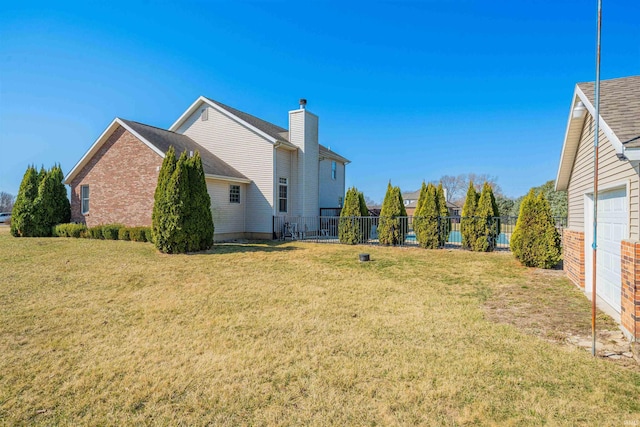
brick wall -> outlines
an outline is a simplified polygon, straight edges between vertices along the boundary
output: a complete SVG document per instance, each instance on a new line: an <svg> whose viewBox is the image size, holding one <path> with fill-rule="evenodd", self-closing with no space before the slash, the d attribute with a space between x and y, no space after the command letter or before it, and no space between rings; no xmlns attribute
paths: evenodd
<svg viewBox="0 0 640 427"><path fill-rule="evenodd" d="M640 242L622 241L621 246L621 324L636 340L640 340Z"/></svg>
<svg viewBox="0 0 640 427"><path fill-rule="evenodd" d="M565 229L563 232L563 267L569 279L575 284L584 290L585 284L585 264L584 241L584 232L575 231L570 229Z"/></svg>
<svg viewBox="0 0 640 427"><path fill-rule="evenodd" d="M163 159L156 153L126 130L119 126L88 163L71 182L71 199L72 221L85 223L89 226L111 223L120 223L130 226L150 226L155 188L157 183L158 171ZM89 213L82 215L81 210L80 189L81 185L89 185Z"/></svg>

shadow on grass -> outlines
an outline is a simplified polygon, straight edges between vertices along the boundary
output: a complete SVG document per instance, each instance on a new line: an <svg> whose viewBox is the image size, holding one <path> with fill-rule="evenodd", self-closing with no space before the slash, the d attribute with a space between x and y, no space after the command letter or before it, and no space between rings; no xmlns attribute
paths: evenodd
<svg viewBox="0 0 640 427"><path fill-rule="evenodd" d="M286 242L278 241L272 241L266 240L264 241L248 241L245 243L238 243L234 242L230 243L218 243L214 244L213 248L207 251L195 253L192 255L207 254L228 254L254 252L280 252L293 251L300 248L289 246L283 246Z"/></svg>

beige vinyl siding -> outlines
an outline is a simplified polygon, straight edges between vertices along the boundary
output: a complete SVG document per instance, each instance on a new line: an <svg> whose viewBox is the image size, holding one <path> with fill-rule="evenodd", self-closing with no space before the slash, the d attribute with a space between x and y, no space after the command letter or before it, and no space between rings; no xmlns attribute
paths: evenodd
<svg viewBox="0 0 640 427"><path fill-rule="evenodd" d="M592 116L588 115L583 126L581 139L568 187L568 228L578 231L584 231L584 194L593 192L593 151L594 137ZM639 189L638 170L627 161L622 161L618 159L614 148L601 130L599 140L599 189L605 189L629 184L629 191L628 195L630 219L629 238L637 241L639 237L638 220L638 205Z"/></svg>
<svg viewBox="0 0 640 427"><path fill-rule="evenodd" d="M292 166L292 152L284 149L276 149L276 175L275 179L279 186L279 178L285 178L287 179L289 191L288 196L288 213L280 213L278 209L278 200L276 200L276 215L284 216L289 215L296 215L295 201L293 196L295 184L292 180L291 168ZM277 195L278 188L276 188L276 193Z"/></svg>
<svg viewBox="0 0 640 427"><path fill-rule="evenodd" d="M243 174L253 182L246 186L246 204L245 231L251 233L272 233L273 202L274 192L273 181L273 145L267 140L212 107L208 107L208 120L202 121L200 116L202 108L198 108L176 131L188 136Z"/></svg>
<svg viewBox="0 0 640 427"><path fill-rule="evenodd" d="M289 117L289 136L291 143L299 147L297 167L297 182L295 188L296 196L299 203L298 210L303 216L315 216L319 215L318 198L319 189L318 176L319 146L318 141L318 117L303 109L290 112Z"/></svg>
<svg viewBox="0 0 640 427"><path fill-rule="evenodd" d="M218 240L221 235L232 233L237 234L243 233L245 225L246 184L234 183L226 181L207 179L207 189L211 199L211 207L215 228L214 235L214 239ZM229 195L230 189L230 185L240 185L240 203L230 203L230 199Z"/></svg>
<svg viewBox="0 0 640 427"><path fill-rule="evenodd" d="M338 207L338 200L340 197L344 198L345 188L345 164L336 160L336 178L334 181L331 176L332 166L333 159L325 159L319 162L319 181L320 185L319 196L319 208L333 208Z"/></svg>

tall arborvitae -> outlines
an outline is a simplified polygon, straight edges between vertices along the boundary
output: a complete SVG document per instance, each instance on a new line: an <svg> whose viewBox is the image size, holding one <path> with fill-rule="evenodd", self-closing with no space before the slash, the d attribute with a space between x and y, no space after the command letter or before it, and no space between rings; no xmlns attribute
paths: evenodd
<svg viewBox="0 0 640 427"><path fill-rule="evenodd" d="M447 206L446 199L442 183L439 183L437 190L437 201L439 212L439 226L440 246L443 247L447 243L451 226L450 225L451 222L449 216L449 212Z"/></svg>
<svg viewBox="0 0 640 427"><path fill-rule="evenodd" d="M416 203L416 207L413 213L412 225L414 232L416 236L416 240L419 244L422 240L423 233L426 223L426 219L423 215L423 206L427 198L427 184L423 181L419 192L418 199Z"/></svg>
<svg viewBox="0 0 640 427"><path fill-rule="evenodd" d="M185 228L185 221L186 213L189 207L189 203L188 199L190 194L189 183L189 174L187 162L187 153L183 151L176 164L176 168L171 177L167 186L166 192L168 197L167 200L169 207L169 216L168 220L169 226L169 232L167 236L166 249L162 252L173 253L183 253L187 252L188 242L188 237Z"/></svg>
<svg viewBox="0 0 640 427"><path fill-rule="evenodd" d="M38 193L38 173L34 166L29 166L26 171L23 177L16 200L13 207L11 222L11 234L16 237L27 237L32 236L34 221L34 203Z"/></svg>
<svg viewBox="0 0 640 427"><path fill-rule="evenodd" d="M476 238L472 246L473 250L484 252L491 251L495 248L500 229L500 225L497 218L498 214L498 210L491 186L486 181L483 186L482 190L475 213L477 223Z"/></svg>
<svg viewBox="0 0 640 427"><path fill-rule="evenodd" d="M413 225L417 240L420 246L424 248L435 249L440 246L439 224L439 214L437 194L437 190L431 183L427 185L423 182L416 210L414 216L414 221Z"/></svg>
<svg viewBox="0 0 640 427"><path fill-rule="evenodd" d="M533 188L521 203L519 216L510 243L511 251L523 265L542 268L552 268L560 261L561 257L560 237L555 225L552 215L550 205L542 193L536 197Z"/></svg>
<svg viewBox="0 0 640 427"><path fill-rule="evenodd" d="M57 165L48 171L43 168L38 172L31 165L26 172L13 210L11 232L13 236L32 237L48 237L52 235L52 228L57 224L70 222L70 206L63 180L61 168Z"/></svg>
<svg viewBox="0 0 640 427"><path fill-rule="evenodd" d="M187 163L189 174L189 186L190 190L189 205L185 222L185 227L189 238L188 251L192 252L206 250L212 247L213 243L214 226L211 208L211 202L209 194L207 190L205 177L201 157L197 150Z"/></svg>
<svg viewBox="0 0 640 427"><path fill-rule="evenodd" d="M354 186L346 192L342 209L340 215L338 231L340 243L354 245L363 241L365 233L361 225L362 208L361 209L360 193Z"/></svg>
<svg viewBox="0 0 640 427"><path fill-rule="evenodd" d="M380 214L378 230L379 243L386 245L394 245L403 244L407 230L407 226L406 209L403 203L401 192L399 187L392 187L389 182Z"/></svg>
<svg viewBox="0 0 640 427"><path fill-rule="evenodd" d="M470 181L465 201L462 211L461 226L462 246L467 249L473 249L475 242L475 223L476 221L475 216L478 200L478 195L474 187L473 182Z"/></svg>
<svg viewBox="0 0 640 427"><path fill-rule="evenodd" d="M363 193L359 191L359 201L360 207L361 225L363 232L362 240L361 243L365 243L369 240L372 224L372 223L369 217L370 216L368 208L366 204L365 198Z"/></svg>
<svg viewBox="0 0 640 427"><path fill-rule="evenodd" d="M156 190L153 217L152 216L154 243L159 250L166 253L180 253L200 251L208 249L212 246L214 229L212 214L210 209L211 203L207 190L201 158L197 151L193 157L188 157L185 151L176 162L174 149L170 148L167 152L160 173Z"/></svg>
<svg viewBox="0 0 640 427"><path fill-rule="evenodd" d="M171 145L166 153L159 173L157 184L154 196L154 203L152 215L152 236L157 248L162 251L166 244L166 236L168 224L166 222L169 212L168 197L166 191L170 180L176 168L177 162L174 149Z"/></svg>
<svg viewBox="0 0 640 427"><path fill-rule="evenodd" d="M70 202L67 196L67 191L64 185L64 175L60 166L61 165L55 165L49 173L52 175L54 184L53 193L53 225L69 223L71 218Z"/></svg>
<svg viewBox="0 0 640 427"><path fill-rule="evenodd" d="M38 186L38 195L34 202L34 219L32 235L42 237L50 237L52 233L52 228L55 224L54 219L55 192L56 188L55 177L50 173L38 174L43 177Z"/></svg>

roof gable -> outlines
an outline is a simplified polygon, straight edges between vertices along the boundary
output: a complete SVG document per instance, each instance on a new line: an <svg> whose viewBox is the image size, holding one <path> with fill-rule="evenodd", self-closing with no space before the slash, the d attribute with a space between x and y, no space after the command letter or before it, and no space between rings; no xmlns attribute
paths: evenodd
<svg viewBox="0 0 640 427"><path fill-rule="evenodd" d="M252 130L273 144L277 143L285 148L295 150L298 148L289 141L289 131L281 127L239 110L207 97L200 96L180 117L168 130L176 132L192 114L196 112L204 102L240 124ZM320 155L329 158L342 162L346 164L352 162L319 143Z"/></svg>
<svg viewBox="0 0 640 427"><path fill-rule="evenodd" d="M202 161L205 175L220 177L236 178L249 181L247 177L200 145L187 136L155 127L136 122L126 120L122 119L122 121L162 152L164 157L170 146L174 147L177 157L184 153L199 151Z"/></svg>
<svg viewBox="0 0 640 427"><path fill-rule="evenodd" d="M640 147L640 76L628 77L602 81L600 91L600 115L615 134L620 142L627 147ZM586 83L579 83L578 86L593 106L594 98L595 82L588 82Z"/></svg>
<svg viewBox="0 0 640 427"><path fill-rule="evenodd" d="M623 160L640 160L640 76L628 77L601 81L600 96L600 109L599 126L603 133ZM568 119L558 172L556 179L556 190L567 190L574 163L582 136L582 129L587 116L575 117L572 112L581 101L590 115L595 118L594 96L594 82L576 84Z"/></svg>
<svg viewBox="0 0 640 427"><path fill-rule="evenodd" d="M118 127L122 127L129 132L163 159L170 146L174 147L178 156L185 151L198 151L202 159L205 176L215 178L236 180L240 182L250 182L249 179L185 135L180 134L140 123L119 118L115 118L107 128L98 138L81 159L65 177L65 184L69 184L73 179L92 158Z"/></svg>

